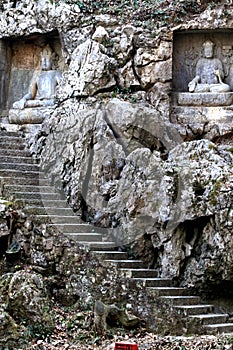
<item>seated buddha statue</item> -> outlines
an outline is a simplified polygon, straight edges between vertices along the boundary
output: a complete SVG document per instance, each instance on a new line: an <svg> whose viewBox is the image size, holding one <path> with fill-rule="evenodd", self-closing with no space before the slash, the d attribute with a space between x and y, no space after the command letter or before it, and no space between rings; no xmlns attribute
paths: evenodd
<svg viewBox="0 0 233 350"><path fill-rule="evenodd" d="M199 92L197 93L204 92L221 93L231 91L230 86L223 82L224 76L224 72L222 63L220 59L214 57L214 42L208 40L203 43L204 57L200 58L197 63L196 68L196 75L193 80L188 83L189 92Z"/></svg>
<svg viewBox="0 0 233 350"><path fill-rule="evenodd" d="M55 99L54 101L56 87L59 83L61 79L61 72L52 69L52 51L48 44L43 50L41 56L41 71L35 75L33 77L29 88L29 92L24 96L20 100L13 103L13 109L19 109L21 110L25 108L44 107L50 106L54 105Z"/></svg>

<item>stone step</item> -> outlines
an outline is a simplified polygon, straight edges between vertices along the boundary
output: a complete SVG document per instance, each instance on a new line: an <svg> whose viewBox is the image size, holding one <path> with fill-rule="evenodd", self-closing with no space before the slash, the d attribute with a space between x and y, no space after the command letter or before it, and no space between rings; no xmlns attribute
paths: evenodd
<svg viewBox="0 0 233 350"><path fill-rule="evenodd" d="M131 278L156 278L158 274L157 270L151 269L143 269L145 268L135 269L137 268L132 269L124 268L125 269L121 269L126 275L126 277Z"/></svg>
<svg viewBox="0 0 233 350"><path fill-rule="evenodd" d="M22 138L18 132L12 131L8 131L4 128L5 129L0 128L0 136L3 137L7 136L8 137L17 137Z"/></svg>
<svg viewBox="0 0 233 350"><path fill-rule="evenodd" d="M35 159L31 157L18 157L14 156L0 155L0 163L7 163L7 162L11 163L15 163L32 164L38 164L36 159Z"/></svg>
<svg viewBox="0 0 233 350"><path fill-rule="evenodd" d="M127 259L128 255L126 252L112 251L93 251L97 257L102 259L105 260L111 259L118 260L123 260Z"/></svg>
<svg viewBox="0 0 233 350"><path fill-rule="evenodd" d="M20 136L17 136L17 134L11 135L5 134L5 135L1 133L0 134L0 148L2 143L9 143L7 144L12 143L10 144L15 143L21 143L25 144L25 139Z"/></svg>
<svg viewBox="0 0 233 350"><path fill-rule="evenodd" d="M70 223L77 224L82 222L81 217L74 214L73 215L69 215L71 213L68 213L68 215L40 215L36 215L34 219L36 221L45 223L50 224L54 224L55 227L58 224Z"/></svg>
<svg viewBox="0 0 233 350"><path fill-rule="evenodd" d="M50 207L54 206L57 208L66 208L70 209L67 204L66 201L57 199L55 200L51 200L40 198L42 199L35 199L31 198L29 199L21 197L22 198L16 198L14 202L17 204L19 204L24 203L34 207L38 206L39 207L43 206L46 207Z"/></svg>
<svg viewBox="0 0 233 350"><path fill-rule="evenodd" d="M45 200L60 200L60 196L58 194L54 193L49 193L31 192L18 192L14 191L16 192L12 192L12 196L13 194L15 198L20 198L26 201L30 200L34 200L35 199L44 201Z"/></svg>
<svg viewBox="0 0 233 350"><path fill-rule="evenodd" d="M133 260L127 259L129 260L106 260L107 263L116 265L120 268L131 268L136 269L143 268L144 264L144 262L140 260Z"/></svg>
<svg viewBox="0 0 233 350"><path fill-rule="evenodd" d="M73 212L71 208L67 208L49 207L38 207L27 205L24 209L25 213L27 213L31 215L47 215L45 216L56 215L68 216L72 215Z"/></svg>
<svg viewBox="0 0 233 350"><path fill-rule="evenodd" d="M91 232L90 233L86 232L81 232L77 233L64 233L65 236L75 241L82 242L101 242L102 240L102 235L97 233Z"/></svg>
<svg viewBox="0 0 233 350"><path fill-rule="evenodd" d="M70 223L62 223L60 224L52 224L49 226L55 226L60 229L61 232L65 233L69 233L69 234L73 233L84 232L95 232L97 231L95 227L93 225L86 223L74 223L76 224Z"/></svg>
<svg viewBox="0 0 233 350"><path fill-rule="evenodd" d="M1 146L6 144L13 145L11 144L15 145L20 144L24 146L25 147L27 147L25 140L25 138L20 136L21 135L16 136L10 135L2 135L0 132L0 149L1 147Z"/></svg>
<svg viewBox="0 0 233 350"><path fill-rule="evenodd" d="M16 150L24 150L26 149L25 144L25 143L20 142L22 141L16 142L12 142L5 140L5 141L0 140L0 148L1 150L5 149Z"/></svg>
<svg viewBox="0 0 233 350"><path fill-rule="evenodd" d="M179 313L183 316L195 315L207 313L212 313L213 311L214 306L210 304L198 304L196 305L184 305L174 306L174 308L178 310Z"/></svg>
<svg viewBox="0 0 233 350"><path fill-rule="evenodd" d="M205 325L205 328L207 332L211 334L222 333L233 333L233 323L221 323L219 324L213 324Z"/></svg>
<svg viewBox="0 0 233 350"><path fill-rule="evenodd" d="M45 179L44 173L37 171L27 171L15 170L10 168L6 169L1 169L0 167L0 177L9 177L9 173L12 177L16 177L25 178L25 180L29 178L33 178L34 179L36 177L41 179Z"/></svg>
<svg viewBox="0 0 233 350"><path fill-rule="evenodd" d="M191 305L195 305L199 303L200 303L200 297L196 296L160 296L159 299L170 304L178 306Z"/></svg>
<svg viewBox="0 0 233 350"><path fill-rule="evenodd" d="M26 185L33 186L46 186L49 184L48 180L49 179L36 177L32 178L17 177L1 176L0 174L0 178L1 182L5 184L5 185L9 184L16 185L22 185L28 186Z"/></svg>
<svg viewBox="0 0 233 350"><path fill-rule="evenodd" d="M145 287L172 287L173 283L173 281L168 279L159 278L155 277L157 278L132 278L135 282L140 281L138 282L142 282Z"/></svg>
<svg viewBox="0 0 233 350"><path fill-rule="evenodd" d="M93 241L91 242L79 241L80 244L84 245L92 251L96 251L96 250L100 251L109 250L115 251L116 247L116 246L115 242L111 241L107 242L99 242Z"/></svg>
<svg viewBox="0 0 233 350"><path fill-rule="evenodd" d="M23 149L16 149L18 148L13 149L7 148L1 148L0 146L0 155L3 156L9 155L10 156L15 157L13 156L18 157L16 156L23 157L30 157L31 155L29 151L30 150L25 149L21 150Z"/></svg>
<svg viewBox="0 0 233 350"><path fill-rule="evenodd" d="M104 242L102 234L98 233L95 227L85 223L80 222L80 217L75 215L72 210L61 197L52 186L49 185L49 181L40 170L37 160L30 157L30 153L25 146L25 140L18 133L2 132L0 140L0 179L3 183L6 191L14 195L18 201L27 202L27 210L35 214L35 218L41 220L53 222L48 225L58 229L68 237L75 240L89 248L98 256L103 258L106 262L118 266L129 277L136 283L140 280L147 289L150 297L159 297L161 300L166 301L181 314L200 321L205 327L207 333L228 333L233 332L233 323L226 323L228 316L227 314L215 314L206 312L213 312L213 305L199 305L200 298L196 296L189 296L185 295L186 290L183 288L174 287L172 280L157 278L157 271L149 269L142 268L144 264L142 260L133 260L127 259L127 253L115 250L116 246L115 242Z"/></svg>
<svg viewBox="0 0 233 350"><path fill-rule="evenodd" d="M228 318L228 314L218 314L211 313L207 314L192 315L188 316L192 319L194 319L199 320L201 324L206 325L215 324L226 323L226 322Z"/></svg>
<svg viewBox="0 0 233 350"><path fill-rule="evenodd" d="M16 184L14 185L5 185L6 190L7 190L12 193L19 192L43 193L55 193L55 189L51 186L42 186L28 185Z"/></svg>
<svg viewBox="0 0 233 350"><path fill-rule="evenodd" d="M2 170L5 169L17 170L27 172L37 172L41 169L40 168L38 164L33 164L17 163L13 163L7 162L9 163L0 163L0 167Z"/></svg>
<svg viewBox="0 0 233 350"><path fill-rule="evenodd" d="M154 297L163 296L185 296L185 293L187 293L187 291L185 288L171 287L148 287L147 289L149 295Z"/></svg>

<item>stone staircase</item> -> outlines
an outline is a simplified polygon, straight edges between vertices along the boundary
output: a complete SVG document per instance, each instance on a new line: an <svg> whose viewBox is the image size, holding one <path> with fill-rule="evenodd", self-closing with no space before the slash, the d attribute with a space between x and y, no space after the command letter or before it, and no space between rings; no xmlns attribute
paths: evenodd
<svg viewBox="0 0 233 350"><path fill-rule="evenodd" d="M151 300L152 308L157 308L157 302L161 303L167 307L176 316L201 325L203 333L229 333L233 332L233 324L228 321L228 314L216 313L213 305L203 304L198 296L190 296L185 288L180 288L176 286L172 280L159 278L156 270L147 269L144 265L143 261L137 260L129 259L127 253L118 251L114 241L109 241L107 236L89 224L82 222L80 217L75 215L62 196L50 183L49 179L40 171L40 167L35 159L32 158L25 146L25 141L19 134L14 132L0 131L0 173L1 195L12 196L16 205L24 205L26 214L34 215L36 219L49 225L58 227L65 235L87 246L98 256L106 261L110 264L117 265L132 281L133 286L139 283L143 285Z"/></svg>

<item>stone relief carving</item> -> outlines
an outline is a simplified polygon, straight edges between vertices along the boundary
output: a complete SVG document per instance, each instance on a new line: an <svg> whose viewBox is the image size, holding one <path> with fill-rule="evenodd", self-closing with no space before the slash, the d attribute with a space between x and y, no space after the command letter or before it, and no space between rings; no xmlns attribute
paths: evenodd
<svg viewBox="0 0 233 350"><path fill-rule="evenodd" d="M46 45L41 53L41 69L35 72L32 78L29 89L28 93L21 98L20 100L13 103L13 107L9 111L9 122L19 124L37 124L42 122L50 112L52 107L55 103L55 98L56 88L60 81L62 76L59 70L54 69L54 62L53 60L55 55L49 45ZM59 66L58 65L58 59L55 63L55 67Z"/></svg>
<svg viewBox="0 0 233 350"><path fill-rule="evenodd" d="M23 109L27 107L32 107L30 108L39 107L45 107L54 105L54 100L56 87L59 83L61 79L61 72L52 69L52 57L53 53L48 44L43 50L41 56L41 71L33 76L29 89L29 92L18 101L13 104L13 109Z"/></svg>
<svg viewBox="0 0 233 350"><path fill-rule="evenodd" d="M194 70L195 72L195 67L197 62L200 57L199 53L196 51L194 47L189 48L191 49L186 49L184 52L184 60L185 68L187 72L188 76L191 76L191 78Z"/></svg>
<svg viewBox="0 0 233 350"><path fill-rule="evenodd" d="M230 68L233 63L233 55L232 46L230 45L223 45L222 50L222 61L223 63L226 76L230 75L229 74Z"/></svg>
<svg viewBox="0 0 233 350"><path fill-rule="evenodd" d="M170 120L178 125L183 135L195 135L199 134L203 135L207 138L212 139L232 130L233 83L233 32L216 31L208 32L204 31L202 32L179 33L174 36L173 57L173 90L171 104Z"/></svg>
<svg viewBox="0 0 233 350"><path fill-rule="evenodd" d="M231 89L229 85L223 82L225 75L224 69L222 61L218 58L214 58L214 42L208 40L203 43L203 57L199 58L196 65L196 76L189 82L188 86L189 92L212 92L216 93L229 92ZM227 62L226 54L230 54L227 51L225 54L225 62Z"/></svg>

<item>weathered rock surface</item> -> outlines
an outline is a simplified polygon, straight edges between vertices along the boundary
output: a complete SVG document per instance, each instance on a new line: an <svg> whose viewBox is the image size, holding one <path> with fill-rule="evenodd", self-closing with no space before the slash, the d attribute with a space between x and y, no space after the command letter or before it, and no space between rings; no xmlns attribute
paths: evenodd
<svg viewBox="0 0 233 350"><path fill-rule="evenodd" d="M183 144L175 148L169 153L168 160L164 162L157 156L146 149L131 153L122 172L117 195L109 201L109 207L116 213L116 217L122 224L125 229L125 239L134 239L137 234L147 233L152 241L154 252L154 261L149 262L158 268L162 277L179 277L184 279L184 285L193 285L194 281L200 283L209 278L214 280L231 279L231 264L228 260L232 243L230 234L232 218L231 204L232 200L232 155L228 152L218 150L212 143L205 140ZM219 263L223 259L220 247L227 252L222 270ZM212 274L215 269L216 274Z"/></svg>
<svg viewBox="0 0 233 350"><path fill-rule="evenodd" d="M27 324L36 327L39 325L43 328L48 330L53 327L52 315L49 313L50 307L49 299L43 281L39 275L29 273L25 271L21 271L11 274L6 274L1 277L0 286L1 284L1 302L4 303L12 316L17 319L25 319Z"/></svg>
<svg viewBox="0 0 233 350"><path fill-rule="evenodd" d="M55 302L59 303L64 306L73 306L74 310L85 311L89 314L94 305L94 301L101 298L105 303L109 304L113 302L127 310L122 313L126 316L125 322L135 322L139 318L131 316L127 317L128 311L136 313L141 318L150 317L150 307L141 282L132 291L130 279L126 277L124 272L119 270L116 266L110 266L105 262L96 257L93 253L66 238L54 227L39 225L35 227L33 222L28 221L14 233L14 240L21 243L22 249L22 259L17 261L17 265L11 264L9 265L1 258L0 299L3 310L0 316L3 330L6 336L5 340L11 344L16 340L21 343L21 335L25 334L23 341L28 341L30 337L39 336L53 331L55 319L52 311Z"/></svg>
<svg viewBox="0 0 233 350"><path fill-rule="evenodd" d="M171 94L174 83L172 74L173 64L173 31L179 30L221 29L221 33L232 27L232 20L224 12L228 7L213 9L208 8L201 15L182 22L176 18L176 12L182 17L187 8L181 1L175 10L168 4L170 19L165 18L166 12L158 13L148 28L145 22L129 24L107 15L94 14L96 9L91 8L86 18L81 11L81 6L59 3L59 7L49 1L31 2L27 0L20 2L14 7L12 3L5 4L5 8L0 15L0 37L5 39L22 37L34 33L48 33L54 30L59 32L64 59L68 66L57 94L58 105L51 116L45 120L41 130L29 141L32 151L42 158L41 164L55 184L62 185L71 204L75 210L82 210L83 218L98 225L110 228L117 244L132 244L140 238L150 241L152 253L148 252L148 265L157 267L162 277L172 277L178 279L188 286L203 285L208 282L219 283L223 279L232 281L231 251L232 209L232 155L228 147L218 147L205 139L216 141L217 137L232 139L232 112L230 107L226 112L226 117L222 118L222 109L201 109L193 119L193 107L189 111L179 112L170 122ZM54 267L54 256L59 255L48 241L48 236L30 237L30 259L44 274ZM155 20L166 21L162 28L155 30ZM172 29L164 25L171 20L180 26ZM71 277L70 285L81 285L76 274L74 284ZM80 291L79 297L87 297L88 283L83 295ZM191 62L197 60L189 53ZM183 140L193 141L182 144ZM150 16L150 11L143 14Z"/></svg>
<svg viewBox="0 0 233 350"><path fill-rule="evenodd" d="M32 322L41 316L45 318L45 326L51 324L48 319L49 315L43 316L43 312L47 310L51 296L62 305L68 306L75 305L74 307L79 310L90 310L94 305L95 300L101 299L105 303L110 304L114 302L118 305L125 307L126 303L130 304L129 310L141 316L140 318L148 317L150 313L148 303L147 295L144 294L144 289L140 281L137 287L132 290L130 279L126 277L126 274L115 266L103 261L85 247L80 245L66 237L55 227L48 225L40 224L40 220L36 221L38 225L32 230L33 222L27 221L25 226L17 230L14 239L21 243L23 253L21 263L28 264L29 268L25 267L21 270L15 273L4 274L0 280L1 301L7 305L13 317L24 317ZM38 305L34 307L34 313L32 307L38 298ZM20 309L20 305L24 305L27 301L28 304ZM24 290L28 283L28 290ZM15 288L17 284L20 288Z"/></svg>
<svg viewBox="0 0 233 350"><path fill-rule="evenodd" d="M208 261L206 253L196 253L205 230L211 231L209 241L214 243L214 237L218 230L215 221L223 216L221 207L228 208L224 213L225 222L231 222L229 195L223 195L232 191L231 154L220 150L208 141L199 141L182 144L183 130L168 121L169 92L171 88L171 68L172 48L170 40L163 40L154 48L146 47L140 43L140 30L126 26L112 32L98 29L95 40L91 39L80 45L73 53L71 63L58 93L60 104L49 121L44 124L41 134L37 136L38 142L36 146L44 162L43 166L57 184L62 181L71 204L77 210L82 210L84 218L98 225L111 228L113 237L119 245L132 243L144 234L149 235L153 248L153 258L147 263L158 268L162 277L181 278L186 286L201 283L210 278ZM123 92L113 99L111 90L117 82L124 88L135 88L145 94L141 103L121 100L126 97ZM115 81L107 65L95 65L89 78L89 62L95 51L96 61L109 62L114 54L118 77ZM203 121L192 119L192 125L195 135ZM118 46L110 46L105 42L110 38L114 41L118 35ZM229 124L226 128L219 126L222 135L229 130ZM212 139L219 135L209 132L207 138ZM199 233L189 232L191 223ZM86 101L76 101L75 97L87 97ZM46 141L46 146L42 151L38 147ZM128 99L134 97L130 91ZM230 275L230 265L227 270Z"/></svg>
<svg viewBox="0 0 233 350"><path fill-rule="evenodd" d="M230 152L222 150L207 140L196 141L179 145L180 139L175 128L149 107L140 107L131 103L114 99L104 105L95 101L95 107L91 108L86 104L64 103L57 111L57 124L44 124L45 131L52 125L53 132L47 138L47 147L42 151L42 156L46 161L46 171L60 182L59 173L62 174L63 181L71 203L76 209L82 209L81 203L84 197L87 206L86 219L98 225L110 227L118 245L131 243L144 234L149 235L154 249L154 259L147 263L158 268L162 277L173 277L183 279L185 285L199 284L212 278L217 282L224 278L231 278L231 267L226 253L226 263L222 272L217 267L219 263L219 247L216 236L221 242L224 236L223 250L227 251L232 243L229 235L232 218L231 208L232 194L232 156ZM161 152L168 155L167 160L161 158ZM213 276L213 269L219 270L217 275ZM208 258L210 253L212 258Z"/></svg>
<svg viewBox="0 0 233 350"><path fill-rule="evenodd" d="M167 182L162 199L166 202L160 207L166 209L160 217L160 229L155 229L155 234L151 236L153 244L158 250L158 260L162 276L180 276L183 280L184 285L197 285L207 281L213 284L222 280L231 280L231 264L229 258L232 245L232 238L230 233L232 229L232 211L231 207L232 199L232 153L220 150L208 141L203 140L182 144L170 152L167 163L167 174L163 179ZM223 251L228 252L223 258ZM163 229L165 234L161 241Z"/></svg>
<svg viewBox="0 0 233 350"><path fill-rule="evenodd" d="M10 315L1 307L0 310L0 345L2 349L13 349L22 345L25 339L25 337L23 337L23 333L24 329L18 326Z"/></svg>
<svg viewBox="0 0 233 350"><path fill-rule="evenodd" d="M139 318L131 314L131 315L125 310L120 308L113 304L111 305L106 305L99 300L98 299L95 303L94 308L94 321L95 327L97 334L102 335L107 332L107 321L111 325L117 325L119 324L128 328L133 328L138 325L139 321Z"/></svg>
<svg viewBox="0 0 233 350"><path fill-rule="evenodd" d="M60 99L65 99L69 97L77 97L92 96L102 90L112 88L116 83L114 77L114 70L115 60L108 57L104 46L93 40L88 39L86 42L77 47L73 53L73 57L75 58L70 65L69 70L67 73L67 80L65 80L65 84L61 84L60 89L61 93L57 92Z"/></svg>
<svg viewBox="0 0 233 350"><path fill-rule="evenodd" d="M111 226L111 220L118 210L114 206L111 200L115 203L119 200L117 193L122 186L130 187L132 183L126 179L130 174L124 164L133 162L141 151L147 145L149 155L155 149L165 154L181 140L175 128L158 113L148 106L134 104L117 99L113 99L105 104L97 102L90 107L88 103L72 104L66 102L55 112L54 117L49 123L44 125L44 133L48 133L48 129L52 127L55 131L45 139L48 147L43 149L43 159L46 159L46 163L41 165L55 180L59 181L59 172L63 175L67 193L74 208L80 208L82 197L86 202L90 215L101 225L101 221L97 216L107 220L104 226ZM157 153L154 158L158 158L158 164L162 161ZM57 120L56 127L52 120ZM87 169L90 170L87 176Z"/></svg>

